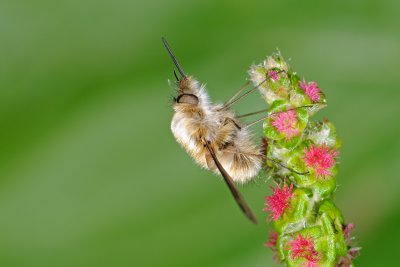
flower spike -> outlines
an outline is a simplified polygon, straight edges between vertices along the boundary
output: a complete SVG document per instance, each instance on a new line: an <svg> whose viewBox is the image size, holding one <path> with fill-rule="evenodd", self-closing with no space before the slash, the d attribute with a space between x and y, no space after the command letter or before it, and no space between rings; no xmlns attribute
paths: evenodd
<svg viewBox="0 0 400 267"><path fill-rule="evenodd" d="M308 82L297 75L290 67L278 51L266 59L263 63L251 66L249 73L251 81L256 85L265 80L258 88L269 105L269 117L264 121L263 153L266 157L266 166L272 178L277 182L270 196L265 197L264 211L269 213L267 221L273 224L274 229L265 245L273 250L275 257L288 266L298 266L311 267L324 266L347 267L354 266L352 262L361 249L353 246L353 239L350 232L354 227L353 223L346 224L340 211L332 201L336 187L337 159L341 142L336 136L335 128L332 123L327 120L316 122L309 120L313 115L326 105L325 96L315 81Z"/></svg>

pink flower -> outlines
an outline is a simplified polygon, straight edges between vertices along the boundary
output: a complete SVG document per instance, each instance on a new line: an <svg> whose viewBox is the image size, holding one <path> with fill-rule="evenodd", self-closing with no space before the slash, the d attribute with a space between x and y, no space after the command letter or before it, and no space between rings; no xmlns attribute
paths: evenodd
<svg viewBox="0 0 400 267"><path fill-rule="evenodd" d="M355 228L355 224L351 223L350 223L346 225L343 231L344 235L346 239L350 239L350 235L352 230Z"/></svg>
<svg viewBox="0 0 400 267"><path fill-rule="evenodd" d="M312 102L316 102L320 100L320 90L316 82L313 82L313 81L307 84L305 80L301 81L299 81L299 86L311 100Z"/></svg>
<svg viewBox="0 0 400 267"><path fill-rule="evenodd" d="M278 237L278 233L274 231L273 231L271 232L270 233L269 238L268 242L267 242L264 244L265 246L270 248L274 250L274 249L276 250L277 241Z"/></svg>
<svg viewBox="0 0 400 267"><path fill-rule="evenodd" d="M335 158L339 153L335 150L330 150L326 145L318 146L313 145L309 148L304 148L304 157L303 159L306 165L311 168L315 171L318 177L327 176L331 175L331 169L334 165L336 161Z"/></svg>
<svg viewBox="0 0 400 267"><path fill-rule="evenodd" d="M281 188L279 185L275 188L271 187L272 192L274 193L270 196L266 197L265 208L262 210L266 212L269 211L270 215L274 221L278 220L282 215L285 209L289 206L289 202L292 196L293 184L291 184L289 188L284 182L284 186Z"/></svg>
<svg viewBox="0 0 400 267"><path fill-rule="evenodd" d="M274 81L278 80L279 78L278 72L274 70L272 70L268 72L268 76Z"/></svg>
<svg viewBox="0 0 400 267"><path fill-rule="evenodd" d="M279 236L277 232L273 231L270 232L270 233L268 242L264 243L264 246L271 248L271 249L273 252L273 258L274 260L278 260L279 259L277 249L277 241Z"/></svg>
<svg viewBox="0 0 400 267"><path fill-rule="evenodd" d="M278 112L279 113L273 115L273 120L272 124L278 132L285 134L287 139L291 139L292 137L297 135L299 133L299 129L296 126L298 120L297 119L296 114L294 110L288 110L290 111Z"/></svg>
<svg viewBox="0 0 400 267"><path fill-rule="evenodd" d="M354 265L352 263L353 259L354 259L359 256L361 248L359 247L352 247L348 249L348 254L345 256L340 257L340 259L338 263L335 267L350 267Z"/></svg>
<svg viewBox="0 0 400 267"><path fill-rule="evenodd" d="M348 252L348 256L352 259L353 259L359 256L361 248L359 247L353 247L349 249Z"/></svg>
<svg viewBox="0 0 400 267"><path fill-rule="evenodd" d="M289 248L290 246L289 250L291 254L291 258L294 259L302 258L306 260L306 261L303 266L310 267L318 267L317 263L319 258L318 252L315 250L314 245L314 239L311 237L303 237L300 233L296 238L289 242L288 241Z"/></svg>

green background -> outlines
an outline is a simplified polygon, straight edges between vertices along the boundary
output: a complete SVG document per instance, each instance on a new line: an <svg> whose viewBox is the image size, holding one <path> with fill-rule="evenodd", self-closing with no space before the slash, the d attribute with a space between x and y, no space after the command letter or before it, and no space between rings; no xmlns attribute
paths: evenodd
<svg viewBox="0 0 400 267"><path fill-rule="evenodd" d="M241 189L260 220L259 226L252 226L240 212L222 181L211 173L196 166L175 141L170 131L172 87L167 82L173 79L173 66L159 38L166 36L186 71L206 83L213 100L222 102L244 83L249 65L260 62L278 46L300 75L317 82L327 96L329 106L318 114L318 119L326 117L333 121L343 142L338 188L335 201L342 210L347 221L356 223L356 243L363 247L357 266L393 266L398 255L400 213L399 174L399 137L400 1L388 1L174 1L83 0L35 1L1 0L0 8L0 266L274 266L271 251L263 246L270 228L265 222L266 214L261 211L265 196L271 194L264 173L253 183ZM259 95L255 94L235 106L239 114L266 107ZM261 124L253 130L260 136Z"/></svg>

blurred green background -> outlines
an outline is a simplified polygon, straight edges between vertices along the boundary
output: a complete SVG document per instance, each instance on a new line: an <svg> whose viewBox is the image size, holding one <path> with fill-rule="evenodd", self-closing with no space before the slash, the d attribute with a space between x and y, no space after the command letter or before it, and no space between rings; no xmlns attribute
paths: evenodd
<svg viewBox="0 0 400 267"><path fill-rule="evenodd" d="M255 182L241 189L258 216L261 223L257 226L251 225L241 213L221 180L195 165L174 140L170 130L172 89L167 80L173 80L173 66L159 38L166 36L186 71L206 83L214 101L224 101L246 81L249 64L260 62L278 46L300 75L317 82L327 95L328 107L319 113L319 119L326 117L335 123L343 143L336 201L347 221L356 223L356 243L363 247L357 266L392 266L396 262L400 235L399 152L399 135L400 1L374 1L174 1L83 0L35 1L1 0L0 8L0 266L277 266L269 249L263 247L269 229L262 209L265 195L271 194L264 174ZM257 93L235 106L238 113L257 110L266 106ZM261 124L253 132L260 134Z"/></svg>

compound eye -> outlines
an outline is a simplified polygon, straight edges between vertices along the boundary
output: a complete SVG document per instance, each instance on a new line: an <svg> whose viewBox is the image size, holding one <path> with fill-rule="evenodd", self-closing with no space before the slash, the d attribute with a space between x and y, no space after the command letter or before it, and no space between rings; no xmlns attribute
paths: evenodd
<svg viewBox="0 0 400 267"><path fill-rule="evenodd" d="M181 103L185 104L196 105L200 102L199 101L198 97L193 94L182 94L178 96L176 100L177 103Z"/></svg>

